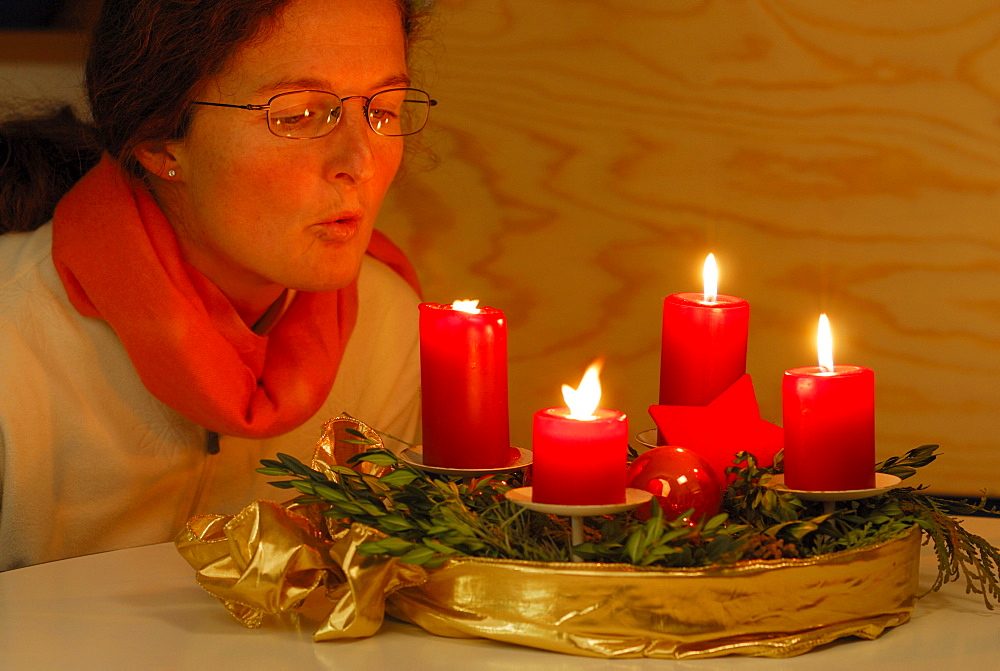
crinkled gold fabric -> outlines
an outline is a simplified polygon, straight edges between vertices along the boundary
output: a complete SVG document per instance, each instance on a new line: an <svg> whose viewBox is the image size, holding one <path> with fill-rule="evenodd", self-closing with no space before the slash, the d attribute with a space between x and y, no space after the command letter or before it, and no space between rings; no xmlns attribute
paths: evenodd
<svg viewBox="0 0 1000 671"><path fill-rule="evenodd" d="M920 532L915 528L908 536L872 547L808 559L748 562L726 567L668 570L606 564L546 563L461 557L431 571L391 559L359 556L357 546L381 533L362 525L328 528L316 510L258 501L235 516L204 516L193 518L176 542L178 550L197 571L197 583L217 598L246 626L260 626L267 615L284 616L302 612L317 620L316 641L376 634L386 612L442 636L485 638L571 654L606 657L700 658L733 654L778 657L794 656L846 635L874 639L888 627L905 623L912 612L918 579ZM329 439L346 418L329 421L316 454L321 461L335 454Z"/></svg>
<svg viewBox="0 0 1000 671"><path fill-rule="evenodd" d="M917 582L920 536L916 530L907 537L870 548L804 560L748 562L728 567L679 570L646 569L608 564L541 563L479 559L459 559L429 573L426 584L400 591L389 597L388 612L436 634L447 636L477 636L566 653L607 657L697 658L735 654L778 657L791 656L844 636L877 637L885 628L905 623L912 611Z"/></svg>
<svg viewBox="0 0 1000 671"><path fill-rule="evenodd" d="M264 615L288 612L330 579L338 584L342 579L339 568L328 552L329 542L325 540L308 518L292 512L273 502L260 501L252 504L235 516L208 515L192 518L174 543L178 551L197 570L196 581L207 591L218 598L235 617L248 627L260 627Z"/></svg>

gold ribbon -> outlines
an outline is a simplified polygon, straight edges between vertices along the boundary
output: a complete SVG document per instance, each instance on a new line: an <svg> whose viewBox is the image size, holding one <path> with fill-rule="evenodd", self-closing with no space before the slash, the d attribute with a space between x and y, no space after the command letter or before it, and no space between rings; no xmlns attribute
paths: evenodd
<svg viewBox="0 0 1000 671"><path fill-rule="evenodd" d="M797 655L843 636L875 638L887 628L907 622L912 611L918 582L920 532L916 528L906 537L867 548L800 560L757 561L699 569L652 569L613 564L546 563L464 557L430 571L389 558L363 556L356 551L361 543L383 537L379 531L355 523L348 527L329 526L316 508L257 501L235 516L210 515L193 518L176 541L177 549L196 570L196 580L246 626L260 626L267 616L305 618L315 623L314 641L374 635L387 613L442 636L479 637L571 654L604 657L699 658L731 654L776 657ZM340 462L364 447L344 442L348 427L369 435L370 428L344 415L326 424L313 466Z"/></svg>
<svg viewBox="0 0 1000 671"><path fill-rule="evenodd" d="M305 517L272 502L256 501L234 516L208 515L192 518L174 543L178 551L196 570L197 583L216 598L246 627L260 627L265 615L284 613L297 606L328 580L339 581L340 568L326 552L330 542L322 538L314 525Z"/></svg>

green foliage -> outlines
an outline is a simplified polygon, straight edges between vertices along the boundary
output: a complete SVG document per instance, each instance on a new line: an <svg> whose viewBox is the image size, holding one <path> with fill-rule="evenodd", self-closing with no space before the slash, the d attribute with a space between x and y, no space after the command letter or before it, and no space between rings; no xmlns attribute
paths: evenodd
<svg viewBox="0 0 1000 671"><path fill-rule="evenodd" d="M394 468L380 477L362 474L349 467L334 466L335 479L328 479L322 474L306 467L287 455L278 455L278 461L262 459L260 472L270 475L280 474L298 479L270 484L284 488L292 487L305 496L300 502L323 501L328 507L324 515L340 520L364 524L387 534L389 538L362 544L358 550L365 554L386 554L433 569L455 554L488 557L512 557L543 561L567 560L563 529L547 517L534 515L504 498L503 493L520 484L516 478L485 477L468 483L427 476L401 461L387 450L373 449L352 457L350 464L370 463Z"/></svg>
<svg viewBox="0 0 1000 671"><path fill-rule="evenodd" d="M999 551L983 539L966 532L952 515L999 511L985 509L985 499L978 505L939 500L922 494L918 488L897 488L879 496L839 503L834 512L824 512L821 503L800 500L795 494L767 486L772 476L782 469L780 454L772 467L760 467L751 453L737 453L720 515L691 524L684 520L691 512L667 520L654 499L648 521L626 513L588 519L583 543L569 548L570 526L568 518L533 513L505 499L504 493L521 485L520 474L457 481L420 472L383 449L371 449L352 458L347 466L330 466L332 478L309 468L290 455L278 454L276 460L262 460L258 473L291 479L270 482L273 486L297 491L301 503L322 503L325 515L346 523L357 522L381 531L386 537L359 545L361 554L396 556L400 561L435 568L456 555L546 561L569 561L573 553L587 561L662 567L698 567L733 563L741 560L804 557L863 547L901 537L918 525L933 543L940 567L935 589L952 580L965 578L968 592L982 594L987 607L1000 600ZM937 445L926 445L880 463L878 469L907 478L936 458ZM389 468L380 478L351 468L365 462ZM357 444L372 444L359 431Z"/></svg>
<svg viewBox="0 0 1000 671"><path fill-rule="evenodd" d="M665 519L661 508L654 498L649 519L644 522L628 525L615 524L606 526L599 535L601 542L586 542L574 547L574 553L586 560L613 563L624 563L642 566L687 567L731 563L740 556L739 542L734 539L745 528L740 525L726 525L727 516L723 514L690 525L686 520L693 511L687 511L673 520Z"/></svg>
<svg viewBox="0 0 1000 671"><path fill-rule="evenodd" d="M895 475L904 480L914 475L918 469L931 463L937 458L936 452L939 446L930 444L914 448L901 457L890 457L876 466L876 472L885 473Z"/></svg>
<svg viewBox="0 0 1000 671"><path fill-rule="evenodd" d="M897 490L900 507L914 518L933 544L938 562L938 576L931 590L936 590L946 583L961 578L965 579L967 593L982 594L986 607L992 610L994 601L1000 603L1000 550L978 536L965 531L952 515L988 513L1000 516L1000 511L986 507L986 497L981 498L977 505L945 500L919 494L912 490Z"/></svg>
<svg viewBox="0 0 1000 671"><path fill-rule="evenodd" d="M745 461L746 466L727 469L736 479L727 490L724 505L732 521L742 523L764 535L781 540L790 551L788 555L804 557L862 547L900 537L916 525L926 534L926 542L933 542L938 564L938 576L932 589L938 589L947 582L964 577L968 593L982 594L987 608L993 609L993 602L1000 602L1000 550L981 538L964 530L954 515L987 514L1000 515L1000 511L987 508L985 496L977 505L935 498L921 493L921 488L900 487L878 496L839 503L834 512L824 514L820 503L803 501L792 493L767 487L768 480L782 468L780 456L772 468L758 467L752 454L740 453L736 455L737 463ZM890 473L906 479L937 458L938 445L923 445L907 452L904 456L890 458L876 465L877 472Z"/></svg>
<svg viewBox="0 0 1000 671"><path fill-rule="evenodd" d="M728 471L735 479L725 494L724 507L733 521L746 525L749 534L760 534L783 541L787 547L794 548L789 556L805 557L842 550L862 547L904 535L917 522L910 515L904 514L896 501L886 495L840 503L835 512L825 513L821 503L803 501L796 494L767 486L771 478L782 465L779 457L774 467L759 467L753 455L741 452L736 455L736 461L746 463L742 466L731 467Z"/></svg>

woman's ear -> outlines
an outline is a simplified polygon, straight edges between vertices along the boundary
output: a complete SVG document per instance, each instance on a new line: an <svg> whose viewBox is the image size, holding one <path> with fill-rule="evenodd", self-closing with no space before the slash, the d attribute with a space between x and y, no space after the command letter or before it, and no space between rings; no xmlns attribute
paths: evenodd
<svg viewBox="0 0 1000 671"><path fill-rule="evenodd" d="M160 140L140 143L134 151L135 157L149 174L161 179L172 181L177 180L180 174L179 162L175 150L175 143Z"/></svg>

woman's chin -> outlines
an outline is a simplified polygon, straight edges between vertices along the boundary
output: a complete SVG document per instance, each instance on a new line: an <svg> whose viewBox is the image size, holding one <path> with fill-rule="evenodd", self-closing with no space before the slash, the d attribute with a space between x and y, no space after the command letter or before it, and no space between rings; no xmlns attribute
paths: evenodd
<svg viewBox="0 0 1000 671"><path fill-rule="evenodd" d="M349 286L357 279L361 263L361 258L353 260L338 259L327 264L323 264L313 272L307 273L293 273L284 286L300 291L319 292L335 291Z"/></svg>

